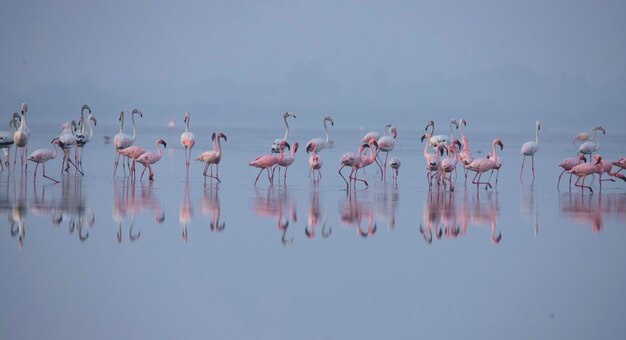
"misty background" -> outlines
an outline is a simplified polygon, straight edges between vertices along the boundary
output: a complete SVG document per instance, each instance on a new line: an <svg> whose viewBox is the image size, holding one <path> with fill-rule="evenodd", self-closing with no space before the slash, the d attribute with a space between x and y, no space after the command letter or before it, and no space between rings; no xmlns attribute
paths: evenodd
<svg viewBox="0 0 626 340"><path fill-rule="evenodd" d="M58 124L78 116L82 103L90 104L102 125L117 124L117 112L138 107L145 113L142 125L164 126L173 117L181 127L183 112L190 111L193 124L212 127L253 126L282 128L282 112L291 110L298 114L293 127L321 127L321 117L332 113L338 128L380 129L390 122L402 128L421 129L429 118L442 123L462 115L476 128L516 131L522 127L532 135L536 118L542 120L543 131L579 132L601 123L609 133L626 124L626 1L525 1L516 3L495 1L115 1L98 2L62 0L58 1L5 1L0 12L0 118L5 121L23 100L29 103L29 124Z"/></svg>

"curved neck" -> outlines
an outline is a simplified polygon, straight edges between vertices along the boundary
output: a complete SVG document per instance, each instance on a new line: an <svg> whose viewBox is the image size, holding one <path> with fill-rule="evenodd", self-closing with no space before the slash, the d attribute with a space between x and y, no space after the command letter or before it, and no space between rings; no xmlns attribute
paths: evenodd
<svg viewBox="0 0 626 340"><path fill-rule="evenodd" d="M430 154L428 152L429 141L430 137L427 137L425 143L424 148L424 152L423 152L425 157L429 157Z"/></svg>
<svg viewBox="0 0 626 340"><path fill-rule="evenodd" d="M468 149L467 144L467 138L464 133L463 128L463 123L459 124L459 128L461 137L461 140L463 145L463 149L466 150Z"/></svg>
<svg viewBox="0 0 626 340"><path fill-rule="evenodd" d="M450 141L452 141L453 137L453 127L452 129L453 124L454 123L450 122Z"/></svg>
<svg viewBox="0 0 626 340"><path fill-rule="evenodd" d="M159 160L162 156L162 149L160 147L161 144L157 142L156 145L157 143L157 149Z"/></svg>
<svg viewBox="0 0 626 340"><path fill-rule="evenodd" d="M190 118L188 114L186 117L186 123L185 132L188 132Z"/></svg>
<svg viewBox="0 0 626 340"><path fill-rule="evenodd" d="M217 138L217 154L221 154L221 143L219 135ZM214 147L215 149L215 146Z"/></svg>
<svg viewBox="0 0 626 340"><path fill-rule="evenodd" d="M136 137L136 129L134 117L135 113L131 113L131 120L133 129L133 133L132 138L134 141Z"/></svg>
<svg viewBox="0 0 626 340"><path fill-rule="evenodd" d="M434 123L428 126L431 128L430 136L434 136L434 127L435 129ZM428 132L427 130L426 132Z"/></svg>
<svg viewBox="0 0 626 340"><path fill-rule="evenodd" d="M22 128L26 127L26 113L24 112L22 112L20 127L18 128L24 129Z"/></svg>
<svg viewBox="0 0 626 340"><path fill-rule="evenodd" d="M53 153L52 158L56 158L57 156L57 143L54 143L53 146Z"/></svg>
<svg viewBox="0 0 626 340"><path fill-rule="evenodd" d="M89 132L88 139L91 140L93 135L93 127L91 123L91 120L88 120L87 125L88 123Z"/></svg>
<svg viewBox="0 0 626 340"><path fill-rule="evenodd" d="M494 163L497 162L496 144L497 143L492 143L493 160Z"/></svg>
<svg viewBox="0 0 626 340"><path fill-rule="evenodd" d="M288 116L284 116L284 120L286 128L286 131L283 139L286 140L287 140L288 135L289 131L289 126L287 120Z"/></svg>
<svg viewBox="0 0 626 340"><path fill-rule="evenodd" d="M458 155L457 148L453 146L452 145L453 158L455 162L458 162Z"/></svg>
<svg viewBox="0 0 626 340"><path fill-rule="evenodd" d="M329 141L329 137L328 130L326 122L328 121L324 120L324 125L326 137L326 143L330 142Z"/></svg>
<svg viewBox="0 0 626 340"><path fill-rule="evenodd" d="M539 130L539 126L537 126L536 129L536 142L537 146L539 144L538 133Z"/></svg>
<svg viewBox="0 0 626 340"><path fill-rule="evenodd" d="M281 161L283 160L284 152L283 153L284 147L280 147L279 145L279 158L277 158ZM286 118L285 121L286 123Z"/></svg>
<svg viewBox="0 0 626 340"><path fill-rule="evenodd" d="M84 109L81 109L80 118L79 117L80 132L84 132L84 127L85 123L84 116Z"/></svg>

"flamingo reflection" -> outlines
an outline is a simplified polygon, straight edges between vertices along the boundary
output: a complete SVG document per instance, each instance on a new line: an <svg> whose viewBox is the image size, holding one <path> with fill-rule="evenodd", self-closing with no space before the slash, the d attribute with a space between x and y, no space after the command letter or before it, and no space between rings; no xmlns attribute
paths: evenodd
<svg viewBox="0 0 626 340"><path fill-rule="evenodd" d="M374 219L373 206L371 202L358 202L357 198L358 194L357 192L348 191L347 200L339 203L339 212L342 225L354 226L359 236L364 237L368 237L376 234L377 226ZM367 229L362 229L361 224L364 219L367 219Z"/></svg>
<svg viewBox="0 0 626 340"><path fill-rule="evenodd" d="M598 233L602 230L604 219L613 217L617 220L626 220L626 194L620 193L615 193L599 195L597 198L590 196L573 195L570 193L564 193L559 196L559 204L561 213L563 216L577 224L586 225L591 225L593 233Z"/></svg>
<svg viewBox="0 0 626 340"><path fill-rule="evenodd" d="M217 183L213 183L205 184L204 189L204 194L201 203L201 208L203 215L211 215L210 230L213 231L222 232L225 228L225 222L220 222L221 212L221 208L219 194L219 182Z"/></svg>
<svg viewBox="0 0 626 340"><path fill-rule="evenodd" d="M315 227L322 222L322 237L327 238L331 235L332 229L327 223L327 217L325 208L323 212L320 206L320 200L318 187L317 186L312 189L310 198L308 211L307 222L305 229L305 234L309 239L313 239L315 235Z"/></svg>
<svg viewBox="0 0 626 340"><path fill-rule="evenodd" d="M274 218L277 218L277 224L278 228L281 233L281 243L284 245L289 245L293 243L293 238L287 238L287 233L291 219L292 222L297 223L296 205L296 201L291 195L287 187L280 188L268 188L264 197L259 189L255 189L255 196L252 202L252 211L258 216ZM284 211L288 211L289 215L284 217Z"/></svg>
<svg viewBox="0 0 626 340"><path fill-rule="evenodd" d="M538 234L538 217L537 206L535 205L535 201L534 182L529 186L521 186L520 208L522 216L532 216L533 220L533 225L534 235L537 236Z"/></svg>
<svg viewBox="0 0 626 340"><path fill-rule="evenodd" d="M119 244L122 242L122 223L126 218L130 218L129 231L129 240L134 241L139 239L141 235L140 231L135 231L134 227L136 215L144 211L154 211L156 222L160 224L165 220L165 216L162 210L160 202L157 197L152 193L154 182L140 183L141 187L140 195L137 199L136 192L135 179L126 177L121 180L114 180L114 199L112 213L112 217L117 227L116 236Z"/></svg>
<svg viewBox="0 0 626 340"><path fill-rule="evenodd" d="M491 242L498 245L502 238L501 232L496 232L496 225L499 212L499 206L496 193L490 192L487 195L487 201L481 202L480 195L473 195L470 202L468 192L466 191L463 195L460 209L458 211L458 219L460 227L460 235L466 235L468 224L472 224L476 226L491 226ZM495 199L492 197L496 195Z"/></svg>
<svg viewBox="0 0 626 340"><path fill-rule="evenodd" d="M71 235L75 230L81 242L87 240L89 236L89 231L85 228L94 226L95 220L95 215L88 206L86 197L83 193L82 176L74 176L73 181L69 180L63 181L61 188L61 197L57 200L54 206L54 211L52 215L53 223L59 224L64 220L68 220L68 229ZM45 185L42 189L42 202L46 202L43 196L45 193ZM37 198L37 190L35 185L35 195Z"/></svg>
<svg viewBox="0 0 626 340"><path fill-rule="evenodd" d="M189 190L189 184L188 179L185 183L185 189L183 201L179 211L179 221L183 227L182 234L182 238L186 243L188 240L188 236L187 227L191 220L193 216L193 211L191 203L190 205Z"/></svg>
<svg viewBox="0 0 626 340"><path fill-rule="evenodd" d="M380 216L379 220L383 219L387 221L388 229L395 229L396 219L396 210L399 199L399 194L396 185L390 186L384 186L384 191L376 193L375 197L374 204L376 208L376 215Z"/></svg>
<svg viewBox="0 0 626 340"><path fill-rule="evenodd" d="M441 239L444 234L446 238L455 238L461 234L461 230L458 222L456 205L454 192L450 191L446 192L433 192L429 192L423 210L422 223L420 226L420 232L427 243L432 244L433 236L437 239Z"/></svg>

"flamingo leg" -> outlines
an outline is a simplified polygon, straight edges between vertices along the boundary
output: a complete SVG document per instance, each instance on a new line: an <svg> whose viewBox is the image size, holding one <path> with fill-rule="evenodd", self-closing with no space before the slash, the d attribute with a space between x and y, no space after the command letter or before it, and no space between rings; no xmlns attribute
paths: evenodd
<svg viewBox="0 0 626 340"><path fill-rule="evenodd" d="M586 177L587 176L580 176L575 183L575 186L581 187L581 196L584 192L584 188L588 188L590 191L592 195L593 193L593 191L591 187L590 186L586 186L584 185L584 181ZM580 186L578 183L582 178L582 182Z"/></svg>
<svg viewBox="0 0 626 340"><path fill-rule="evenodd" d="M36 180L37 172L38 167L39 163L36 163L36 166L34 172L34 180Z"/></svg>
<svg viewBox="0 0 626 340"><path fill-rule="evenodd" d="M204 177L207 177L207 171L209 167L210 163L207 162L204 169L203 174Z"/></svg>
<svg viewBox="0 0 626 340"><path fill-rule="evenodd" d="M82 175L83 175L82 171L79 169L75 163L70 160L72 159L69 159L69 156L67 160L69 164L72 164L77 171L78 172Z"/></svg>
<svg viewBox="0 0 626 340"><path fill-rule="evenodd" d="M286 185L286 179L288 168L289 167L285 167L284 177L283 184Z"/></svg>
<svg viewBox="0 0 626 340"><path fill-rule="evenodd" d="M152 170L150 163L148 166L149 174L149 181L154 181L154 174Z"/></svg>
<svg viewBox="0 0 626 340"><path fill-rule="evenodd" d="M384 167L383 176L385 183L386 181L386 171L388 155L388 152L384 153L386 154L385 158Z"/></svg>
<svg viewBox="0 0 626 340"><path fill-rule="evenodd" d="M44 177L53 181L56 183L59 183L59 181L46 175L45 169L46 163L43 163L43 177Z"/></svg>
<svg viewBox="0 0 626 340"><path fill-rule="evenodd" d="M267 168L268 179L271 187L272 185L273 187L273 170L272 172L272 176L270 176L270 168ZM280 168L279 171L280 173ZM279 175L280 177L280 174Z"/></svg>
<svg viewBox="0 0 626 340"><path fill-rule="evenodd" d="M114 175L113 175L115 178L116 174L116 173L118 165L120 154L116 152L116 155L114 165Z"/></svg>
<svg viewBox="0 0 626 340"><path fill-rule="evenodd" d="M531 166L532 170L533 180L535 179L534 166L534 154L532 154L531 157L531 162L532 160Z"/></svg>
<svg viewBox="0 0 626 340"><path fill-rule="evenodd" d="M261 169L255 180L254 185L255 187L256 185L256 184L261 174L264 169Z"/></svg>
<svg viewBox="0 0 626 340"><path fill-rule="evenodd" d="M558 178L557 186L557 190L559 190L560 181L562 176L565 172L566 170L564 169L561 173Z"/></svg>
<svg viewBox="0 0 626 340"><path fill-rule="evenodd" d="M344 164L343 167L342 165L338 172L342 178L346 183L347 188L349 187L349 183L348 182L343 175L341 171L345 166Z"/></svg>
<svg viewBox="0 0 626 340"><path fill-rule="evenodd" d="M141 175L140 180L140 182L143 178L145 172L147 168L145 165Z"/></svg>
<svg viewBox="0 0 626 340"><path fill-rule="evenodd" d="M355 184L355 189L356 187L356 181L360 181L364 183L366 186L367 187L368 187L368 183L367 181L363 179L359 179L357 176L358 169L355 170L354 178Z"/></svg>
<svg viewBox="0 0 626 340"><path fill-rule="evenodd" d="M524 166L524 162L525 162L526 155L524 155L523 158L521 166L520 177L520 182L523 182L522 177L523 170Z"/></svg>

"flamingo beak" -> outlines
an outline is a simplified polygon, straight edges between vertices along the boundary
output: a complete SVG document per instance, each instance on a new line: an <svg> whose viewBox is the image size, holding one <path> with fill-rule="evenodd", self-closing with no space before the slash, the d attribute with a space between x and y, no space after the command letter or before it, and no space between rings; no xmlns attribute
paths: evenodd
<svg viewBox="0 0 626 340"><path fill-rule="evenodd" d="M307 144L306 148L306 152L307 154L311 152L313 148L313 143L308 143L310 144Z"/></svg>
<svg viewBox="0 0 626 340"><path fill-rule="evenodd" d="M290 150L291 150L291 145L289 143L285 142L284 145L285 146Z"/></svg>
<svg viewBox="0 0 626 340"><path fill-rule="evenodd" d="M221 133L220 132L220 136L224 138L225 141L227 141L227 136L225 134Z"/></svg>
<svg viewBox="0 0 626 340"><path fill-rule="evenodd" d="M165 141L161 140L161 145L162 143L165 149L167 147L167 143Z"/></svg>
<svg viewBox="0 0 626 340"><path fill-rule="evenodd" d="M497 143L500 147L502 151L503 149L503 143L500 141L497 142Z"/></svg>
<svg viewBox="0 0 626 340"><path fill-rule="evenodd" d="M213 133L212 136L212 141L215 141L216 135L216 133ZM186 121L186 118L185 119Z"/></svg>
<svg viewBox="0 0 626 340"><path fill-rule="evenodd" d="M457 139L455 139L454 144L456 144L460 150L462 147L462 146L461 142Z"/></svg>
<svg viewBox="0 0 626 340"><path fill-rule="evenodd" d="M426 137L426 135L422 135L421 138L421 142L423 142Z"/></svg>

